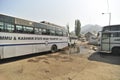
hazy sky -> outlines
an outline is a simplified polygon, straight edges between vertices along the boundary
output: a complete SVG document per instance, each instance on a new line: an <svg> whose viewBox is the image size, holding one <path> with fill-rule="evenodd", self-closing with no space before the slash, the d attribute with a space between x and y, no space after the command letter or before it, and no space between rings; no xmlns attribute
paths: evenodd
<svg viewBox="0 0 120 80"><path fill-rule="evenodd" d="M103 15L100 13L106 13L108 11L107 0L0 0L0 13L5 14L12 16L13 16L30 20L39 22L44 20L50 22L54 23L59 25L66 26L66 24L69 24L70 28L70 32L72 30L74 30L74 25L75 19L79 19L81 22L82 26L86 25L87 24L97 24L102 26L107 25L108 25L108 21L109 17L108 14ZM111 24L120 24L120 0L109 0L109 10L112 14Z"/></svg>

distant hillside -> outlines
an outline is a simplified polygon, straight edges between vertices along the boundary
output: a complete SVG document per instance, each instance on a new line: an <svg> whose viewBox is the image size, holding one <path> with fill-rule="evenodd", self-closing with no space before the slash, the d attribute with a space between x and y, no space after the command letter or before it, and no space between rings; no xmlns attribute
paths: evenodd
<svg viewBox="0 0 120 80"><path fill-rule="evenodd" d="M98 25L95 25L90 24L86 25L82 27L81 28L81 33L84 34L88 32L97 33L99 32L97 31L101 31L102 27Z"/></svg>

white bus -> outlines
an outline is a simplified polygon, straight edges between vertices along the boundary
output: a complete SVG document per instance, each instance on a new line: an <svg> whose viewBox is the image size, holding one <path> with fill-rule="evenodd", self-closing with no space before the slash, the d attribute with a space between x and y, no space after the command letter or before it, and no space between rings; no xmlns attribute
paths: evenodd
<svg viewBox="0 0 120 80"><path fill-rule="evenodd" d="M43 22L39 23L27 20L22 19L9 16L1 14L0 15L0 59L13 57L18 56L30 54L39 52L48 51L54 52L58 50L56 49L61 49L67 46L68 46L68 40L67 33L65 28L54 24Z"/></svg>
<svg viewBox="0 0 120 80"><path fill-rule="evenodd" d="M108 52L111 53L109 52L116 53L120 53L120 25L109 25L111 26L107 26L103 27L103 28L101 32L101 37L100 41L101 41L100 47L100 51Z"/></svg>

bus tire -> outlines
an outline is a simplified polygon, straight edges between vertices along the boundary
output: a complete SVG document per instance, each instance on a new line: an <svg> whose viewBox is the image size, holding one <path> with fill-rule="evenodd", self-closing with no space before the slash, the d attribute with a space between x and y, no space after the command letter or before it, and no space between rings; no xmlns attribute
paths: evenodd
<svg viewBox="0 0 120 80"><path fill-rule="evenodd" d="M52 53L57 52L57 50L58 50L56 45L52 45L51 50Z"/></svg>

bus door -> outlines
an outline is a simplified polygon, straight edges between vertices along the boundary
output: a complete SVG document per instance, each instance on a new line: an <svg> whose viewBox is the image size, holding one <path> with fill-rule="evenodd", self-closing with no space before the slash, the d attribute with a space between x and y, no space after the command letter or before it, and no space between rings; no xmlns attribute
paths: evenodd
<svg viewBox="0 0 120 80"><path fill-rule="evenodd" d="M111 33L102 33L101 44L101 50L104 51L109 51L110 49L110 39Z"/></svg>

